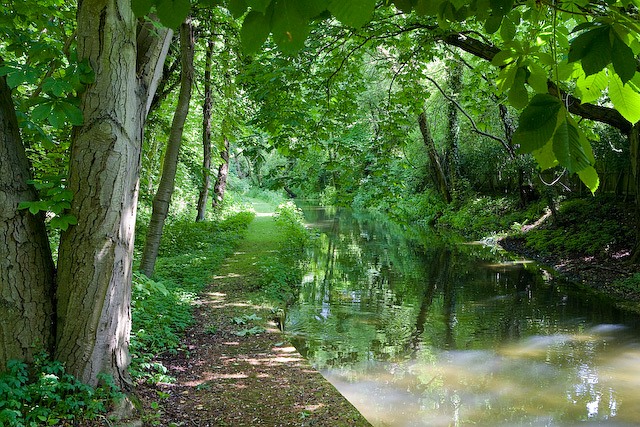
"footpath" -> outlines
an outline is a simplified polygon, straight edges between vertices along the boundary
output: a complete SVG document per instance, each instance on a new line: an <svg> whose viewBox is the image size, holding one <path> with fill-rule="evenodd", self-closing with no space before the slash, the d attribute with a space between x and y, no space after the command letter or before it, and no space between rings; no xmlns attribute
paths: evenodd
<svg viewBox="0 0 640 427"><path fill-rule="evenodd" d="M256 205L257 215L248 228L246 236L234 254L228 258L212 279L211 285L200 295L195 313L196 323L186 331L183 346L186 350L162 357L162 362L176 379L175 383L150 386L142 392L146 408L145 425L180 426L370 426L352 405L301 356L276 326L272 309L256 302L256 284L260 277L259 262L269 252L277 251L281 238L271 214L266 207ZM159 404L150 408L148 403L156 400Z"/></svg>

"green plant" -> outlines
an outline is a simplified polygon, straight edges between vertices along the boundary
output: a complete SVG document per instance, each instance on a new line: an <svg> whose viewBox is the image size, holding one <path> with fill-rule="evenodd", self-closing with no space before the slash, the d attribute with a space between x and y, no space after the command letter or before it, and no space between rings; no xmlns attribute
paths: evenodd
<svg viewBox="0 0 640 427"><path fill-rule="evenodd" d="M94 419L105 414L112 403L124 396L115 386L112 378L102 375L100 379L101 385L95 389L84 384L65 372L64 367L60 362L50 360L46 354L40 354L31 366L19 361L10 361L6 372L0 374L0 426L25 427L32 427L46 425L57 425L65 421L76 423Z"/></svg>

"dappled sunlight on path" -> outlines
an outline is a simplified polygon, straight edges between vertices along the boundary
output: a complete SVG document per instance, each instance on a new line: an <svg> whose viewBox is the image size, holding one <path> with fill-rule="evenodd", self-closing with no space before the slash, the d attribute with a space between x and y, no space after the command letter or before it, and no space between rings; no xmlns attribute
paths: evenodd
<svg viewBox="0 0 640 427"><path fill-rule="evenodd" d="M212 285L200 295L195 305L195 324L187 330L183 343L184 350L162 361L176 379L175 383L160 385L160 391L168 396L163 404L163 425L200 426L257 426L316 425L321 426L350 425L361 426L368 425L355 410L298 352L285 338L273 320L273 310L250 299L247 290L256 289L260 274L258 262L266 252L276 250L275 242L259 240L277 238L278 234L270 214L262 211L252 222L244 240L236 251L212 277Z"/></svg>

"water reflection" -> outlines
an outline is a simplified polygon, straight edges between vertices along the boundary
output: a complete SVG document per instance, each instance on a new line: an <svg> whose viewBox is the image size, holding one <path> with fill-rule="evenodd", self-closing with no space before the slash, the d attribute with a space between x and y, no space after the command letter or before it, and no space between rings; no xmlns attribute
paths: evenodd
<svg viewBox="0 0 640 427"><path fill-rule="evenodd" d="M312 257L312 266L304 281L300 302L288 315L287 330L299 350L376 426L523 425L572 425L587 421L608 425L634 425L640 423L640 337L635 329L636 319L593 297L545 282L534 264L511 260L477 245L445 245L431 234L407 240L404 232L371 218L340 210L329 216L323 210L307 210L307 217L322 229L321 244Z"/></svg>

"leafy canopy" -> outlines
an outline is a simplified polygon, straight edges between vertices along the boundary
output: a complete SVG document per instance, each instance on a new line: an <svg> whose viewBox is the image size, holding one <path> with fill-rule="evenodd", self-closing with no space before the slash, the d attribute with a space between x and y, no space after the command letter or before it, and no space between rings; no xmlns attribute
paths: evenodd
<svg viewBox="0 0 640 427"><path fill-rule="evenodd" d="M612 105L628 124L627 131L640 121L640 74L638 70L638 56L640 52L640 25L638 21L639 0L613 0L597 3L586 0L557 1L552 3L532 0L517 3L513 0L482 0L471 2L459 0L387 0L382 7L392 7L406 14L433 18L437 24L432 31L444 34L478 34L492 46L500 49L491 62L501 70L496 80L498 91L507 95L508 102L522 112L516 137L521 152L533 154L542 169L558 165L578 175L593 192L598 188L598 180L589 142L566 106L566 94L582 97L581 102L599 103L607 107ZM243 47L247 53L257 52L270 35L283 53L293 54L303 47L312 22L332 16L347 26L358 28L369 22L378 3L374 0L200 0L200 6L224 6L235 17L243 19L241 34ZM191 5L189 0L132 0L135 13L143 15L155 10L162 23L176 28L188 13ZM559 97L548 93L548 84L560 88Z"/></svg>

